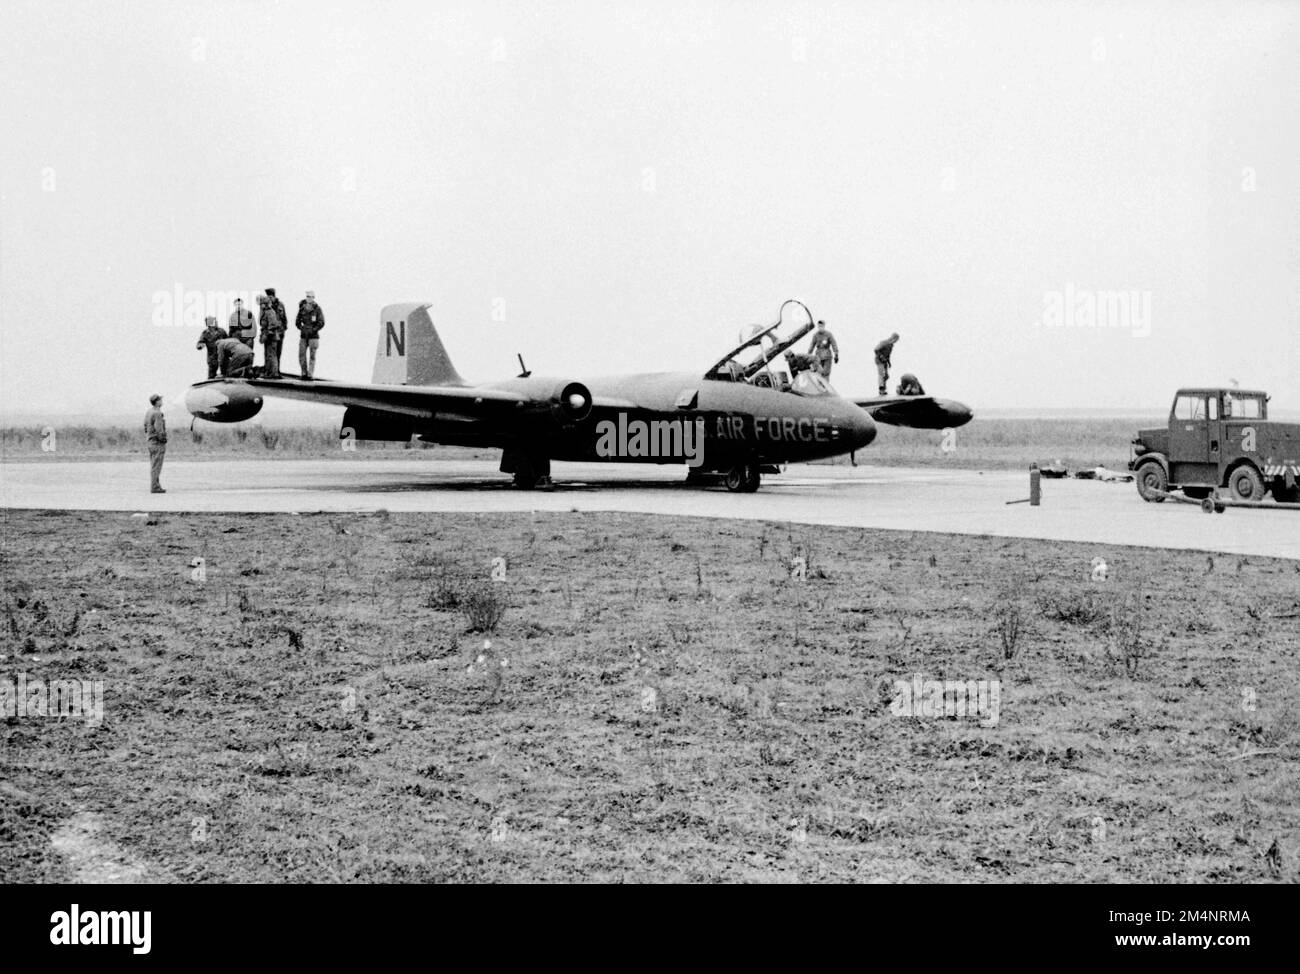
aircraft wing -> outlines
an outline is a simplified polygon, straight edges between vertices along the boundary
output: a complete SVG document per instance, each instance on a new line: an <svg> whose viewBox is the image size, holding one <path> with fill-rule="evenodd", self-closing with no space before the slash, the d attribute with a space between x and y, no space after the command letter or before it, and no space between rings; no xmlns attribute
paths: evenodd
<svg viewBox="0 0 1300 974"><path fill-rule="evenodd" d="M855 404L870 414L875 421L896 426L921 429L943 429L959 427L970 421L973 415L969 407L957 401L937 399L929 395L911 396L881 396L854 400Z"/></svg>
<svg viewBox="0 0 1300 974"><path fill-rule="evenodd" d="M531 388L514 389L458 385L408 385L340 382L320 379L307 381L287 377L275 380L259 378L215 379L195 384L186 393L186 406L194 416L216 422L240 422L258 413L265 398L281 398L361 409L378 414L422 420L475 422L481 420L508 421L528 418L544 412L553 412L563 422L583 419L595 404L623 406L622 400L595 400L583 384L536 380Z"/></svg>
<svg viewBox="0 0 1300 974"><path fill-rule="evenodd" d="M472 416L499 415L532 403L530 397L502 390L456 386L411 386L338 382L326 380L262 379L253 378L233 380L219 379L194 385L196 395L208 385L223 392L236 383L260 395L333 405L353 406L421 418L432 418L437 412L457 412Z"/></svg>

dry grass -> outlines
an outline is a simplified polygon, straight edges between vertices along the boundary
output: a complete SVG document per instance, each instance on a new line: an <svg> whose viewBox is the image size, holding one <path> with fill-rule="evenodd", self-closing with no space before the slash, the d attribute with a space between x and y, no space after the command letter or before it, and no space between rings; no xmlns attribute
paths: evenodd
<svg viewBox="0 0 1300 974"><path fill-rule="evenodd" d="M10 512L3 514L1 676L105 679L105 722L98 728L53 719L0 718L0 882L67 879L67 866L49 847L50 832L80 812L100 816L107 837L150 866L185 881L722 880L1263 882L1294 879L1300 852L1300 723L1293 686L1300 653L1300 574L1295 563L1253 557L1205 580L1204 554L1109 548L1112 582L1088 581L1094 546L625 515L159 516L152 524L121 514ZM893 717L888 706L894 680L1001 680L1000 722ZM428 604L442 571L458 586L499 584L510 605L490 636L470 631L460 606ZM1024 607L1093 605L1098 611L1024 612L1011 660L995 629L1008 578ZM1132 667L1111 657L1136 629L1143 647ZM790 557L801 548L814 570L792 578ZM493 556L508 561L508 581L488 583ZM1266 852L1276 839L1284 867L1276 875ZM205 558L206 582L191 581L193 558Z"/></svg>
<svg viewBox="0 0 1300 974"><path fill-rule="evenodd" d="M916 466L948 466L958 468L1006 469L1027 467L1029 463L1063 459L1072 470L1101 464L1114 469L1123 469L1128 459L1129 443L1139 426L1158 425L1158 420L1104 418L1095 420L978 419L956 431L956 450L944 452L942 432L911 430L882 426L875 442L857 458L865 463ZM355 442L356 453L344 454L337 428L286 427L278 430L247 423L231 427L199 422L193 432L175 420L170 431L169 458L197 459L238 455L252 458L282 455L309 457L397 456L408 450L427 450L425 444ZM135 428L75 426L57 429L55 453L41 450L46 438L41 427L12 427L0 430L0 449L7 460L112 459L145 454L144 444ZM433 457L498 459L498 452L438 446ZM832 462L847 465L847 456Z"/></svg>

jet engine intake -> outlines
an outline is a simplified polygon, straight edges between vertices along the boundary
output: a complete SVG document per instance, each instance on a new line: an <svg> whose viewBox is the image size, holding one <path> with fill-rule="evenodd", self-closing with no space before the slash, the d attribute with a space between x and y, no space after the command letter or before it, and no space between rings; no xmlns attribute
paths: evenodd
<svg viewBox="0 0 1300 974"><path fill-rule="evenodd" d="M573 381L558 385L551 397L551 414L560 425L567 426L583 422L590 416L593 406L593 400L589 389L581 382Z"/></svg>

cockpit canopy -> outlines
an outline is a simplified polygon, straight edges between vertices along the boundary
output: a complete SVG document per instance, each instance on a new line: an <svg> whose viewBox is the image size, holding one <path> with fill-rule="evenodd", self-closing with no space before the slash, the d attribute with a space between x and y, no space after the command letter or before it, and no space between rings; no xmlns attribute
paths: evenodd
<svg viewBox="0 0 1300 974"><path fill-rule="evenodd" d="M708 380L740 382L804 396L835 396L835 392L823 376L815 370L810 357L791 351L792 347L815 328L812 314L802 302L792 299L783 304L776 323L769 325L752 325L742 330L739 339L740 343L705 373ZM807 320L786 337L780 336L786 309L792 306L802 309ZM791 373L772 368L772 364L784 352Z"/></svg>

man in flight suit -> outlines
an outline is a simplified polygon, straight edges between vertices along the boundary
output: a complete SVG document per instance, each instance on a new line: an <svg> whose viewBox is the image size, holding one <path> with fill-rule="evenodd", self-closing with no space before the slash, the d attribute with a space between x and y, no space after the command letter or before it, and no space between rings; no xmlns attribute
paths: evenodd
<svg viewBox="0 0 1300 974"><path fill-rule="evenodd" d="M899 338L898 333L892 333L889 337L878 344L875 348L875 359L877 367L879 380L879 393L882 397L887 394L887 384L892 351Z"/></svg>
<svg viewBox="0 0 1300 974"><path fill-rule="evenodd" d="M314 379L316 352L319 345L319 334L325 324L325 318L322 310L315 300L314 291L307 291L304 299L300 302L295 325L300 332L299 353L300 374L303 379Z"/></svg>
<svg viewBox="0 0 1300 974"><path fill-rule="evenodd" d="M233 311L228 321L229 336L242 342L250 349L254 347L256 326L254 317L251 311L244 309L242 299L236 299Z"/></svg>
<svg viewBox="0 0 1300 974"><path fill-rule="evenodd" d="M164 458L167 439L165 420L160 406L162 399L161 395L155 394L150 397L151 406L144 419L143 427L146 438L150 461L151 493L166 493L160 484L160 476Z"/></svg>
<svg viewBox="0 0 1300 974"><path fill-rule="evenodd" d="M816 364L816 369L825 377L829 379L831 372L832 363L838 363L839 357L838 346L834 337L826 328L825 322L819 320L808 353L814 357Z"/></svg>
<svg viewBox="0 0 1300 974"><path fill-rule="evenodd" d="M271 307L276 311L287 332L287 315L284 304L276 295L275 288L265 288L265 294Z"/></svg>
<svg viewBox="0 0 1300 974"><path fill-rule="evenodd" d="M282 378L279 364L280 352L286 327L283 319L275 307L270 296L259 299L261 340L264 345L264 377L275 379Z"/></svg>
<svg viewBox="0 0 1300 974"><path fill-rule="evenodd" d="M206 347L207 356L208 380L217 377L219 363L217 345L219 341L228 338L227 333L217 325L217 319L209 315L205 320L206 326L196 345L196 349L202 349Z"/></svg>

